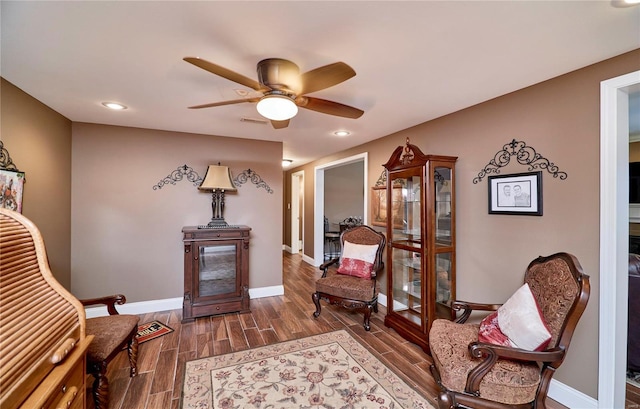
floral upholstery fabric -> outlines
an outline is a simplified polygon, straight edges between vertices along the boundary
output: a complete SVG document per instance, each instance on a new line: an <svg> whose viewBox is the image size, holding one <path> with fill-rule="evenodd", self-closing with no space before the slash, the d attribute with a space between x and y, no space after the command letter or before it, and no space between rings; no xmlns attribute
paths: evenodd
<svg viewBox="0 0 640 409"><path fill-rule="evenodd" d="M552 336L551 340L549 344L549 348L556 346L562 326L580 290L571 270L565 261L559 258L550 260L544 263L534 265L526 272L524 281L528 283L541 310L548 328Z"/></svg>
<svg viewBox="0 0 640 409"><path fill-rule="evenodd" d="M480 359L472 358L469 353L468 348L469 344L478 340L479 324L458 324L442 319L434 320L429 337L432 357L441 377L442 384L450 390L460 392L464 392L468 372L480 363ZM540 369L536 363L504 360L500 359L493 368L483 379L480 384L480 397L508 404L518 404L530 402L535 398L537 388L540 381Z"/></svg>
<svg viewBox="0 0 640 409"><path fill-rule="evenodd" d="M139 321L139 317L134 315L122 315L116 315L91 318L86 320L86 333L94 335L94 339L89 346L87 354L89 361L94 362L103 362L127 337L131 333L132 329L137 327Z"/></svg>
<svg viewBox="0 0 640 409"><path fill-rule="evenodd" d="M330 294L347 299L355 300L370 301L379 294L380 286L377 280L360 278L359 277L342 275L337 273L336 269L329 269L325 278L319 278L316 282L316 291ZM374 284L375 286L375 294L374 291Z"/></svg>

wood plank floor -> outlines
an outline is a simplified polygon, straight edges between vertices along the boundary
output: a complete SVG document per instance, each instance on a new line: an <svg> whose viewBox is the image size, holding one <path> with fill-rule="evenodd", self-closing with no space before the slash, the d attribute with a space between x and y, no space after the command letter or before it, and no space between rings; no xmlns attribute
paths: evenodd
<svg viewBox="0 0 640 409"><path fill-rule="evenodd" d="M422 349L400 337L395 331L384 326L385 307L380 306L378 313L371 316L371 332L366 332L362 325L362 313L353 312L323 303L322 315L317 319L312 318L315 307L310 299L314 282L320 275L319 270L303 262L301 256L283 252L283 275L285 295L251 300L251 313L239 314L235 313L218 316L199 318L190 323L181 324L181 310L176 310L140 315L141 323L156 319L172 327L175 332L139 345L138 376L128 378L128 360L124 351L111 362L108 373L110 384L110 409L179 409L185 362L197 358L211 356L323 333L344 328L383 362L430 401L434 402L438 389L429 371L431 359ZM550 398L547 403L549 409L567 409ZM87 389L87 408L94 409L93 402ZM88 386L93 381L89 377Z"/></svg>

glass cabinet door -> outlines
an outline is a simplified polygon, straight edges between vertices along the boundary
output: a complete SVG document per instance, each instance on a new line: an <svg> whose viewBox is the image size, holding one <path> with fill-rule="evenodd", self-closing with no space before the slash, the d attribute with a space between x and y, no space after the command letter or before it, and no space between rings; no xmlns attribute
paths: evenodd
<svg viewBox="0 0 640 409"><path fill-rule="evenodd" d="M394 178L391 199L392 237L392 243L418 248L422 247L421 238L421 176L413 176L405 178Z"/></svg>
<svg viewBox="0 0 640 409"><path fill-rule="evenodd" d="M452 262L454 258L453 250L452 207L452 179L453 169L448 167L439 166L435 166L434 171L434 195L435 201L434 205L435 237L435 261L434 265L435 283L435 307L434 312L437 317L451 319L452 313L450 309L444 305L452 299L453 275L453 269Z"/></svg>
<svg viewBox="0 0 640 409"><path fill-rule="evenodd" d="M197 287L199 297L207 297L233 294L237 292L237 273L236 275L237 250L235 244L227 244L215 243L211 245L203 245L199 246L198 266L198 280Z"/></svg>
<svg viewBox="0 0 640 409"><path fill-rule="evenodd" d="M391 232L392 272L392 310L417 326L421 325L423 313L424 284L422 280L423 263L422 256L422 193L421 189L422 179L420 175L398 178L394 178L392 183L391 208L392 227Z"/></svg>
<svg viewBox="0 0 640 409"><path fill-rule="evenodd" d="M443 167L436 167L434 173L435 195L435 217L436 229L435 234L436 242L436 246L451 246L452 236L451 209L452 211L451 200L452 196L451 191L451 177L452 169Z"/></svg>

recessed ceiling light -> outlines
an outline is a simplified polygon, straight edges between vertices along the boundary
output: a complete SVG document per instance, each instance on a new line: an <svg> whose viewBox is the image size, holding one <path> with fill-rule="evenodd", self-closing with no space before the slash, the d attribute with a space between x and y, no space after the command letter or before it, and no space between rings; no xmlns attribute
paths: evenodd
<svg viewBox="0 0 640 409"><path fill-rule="evenodd" d="M128 108L124 105L114 102L103 102L102 105L108 108L115 110L124 110Z"/></svg>
<svg viewBox="0 0 640 409"><path fill-rule="evenodd" d="M345 130L338 130L340 131L335 131L333 134L337 136L342 137L350 135L350 132Z"/></svg>
<svg viewBox="0 0 640 409"><path fill-rule="evenodd" d="M293 161L290 159L283 159L282 162L282 167L287 167L291 165Z"/></svg>
<svg viewBox="0 0 640 409"><path fill-rule="evenodd" d="M611 5L618 8L629 7L634 6L640 4L640 0L611 0Z"/></svg>

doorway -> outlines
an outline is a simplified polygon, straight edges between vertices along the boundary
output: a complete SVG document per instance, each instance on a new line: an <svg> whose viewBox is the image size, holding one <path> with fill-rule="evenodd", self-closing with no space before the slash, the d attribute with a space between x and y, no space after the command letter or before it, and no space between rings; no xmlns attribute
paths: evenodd
<svg viewBox="0 0 640 409"><path fill-rule="evenodd" d="M637 71L601 82L600 196L600 254L599 345L598 408L621 408L625 406L628 279L628 251L629 217L628 195L629 183L628 164L629 152L629 92L640 89L640 71Z"/></svg>
<svg viewBox="0 0 640 409"><path fill-rule="evenodd" d="M368 195L365 194L368 177L368 155L366 152L361 154L356 155L315 167L314 202L314 265L319 266L324 260L324 218L325 210L324 206L325 194L325 171L331 169L350 164L361 162L364 168L363 177L363 221L368 220Z"/></svg>
<svg viewBox="0 0 640 409"><path fill-rule="evenodd" d="M291 208L291 254L298 254L304 247L303 239L304 235L304 171L299 171L291 174L291 183L292 199L290 204Z"/></svg>

